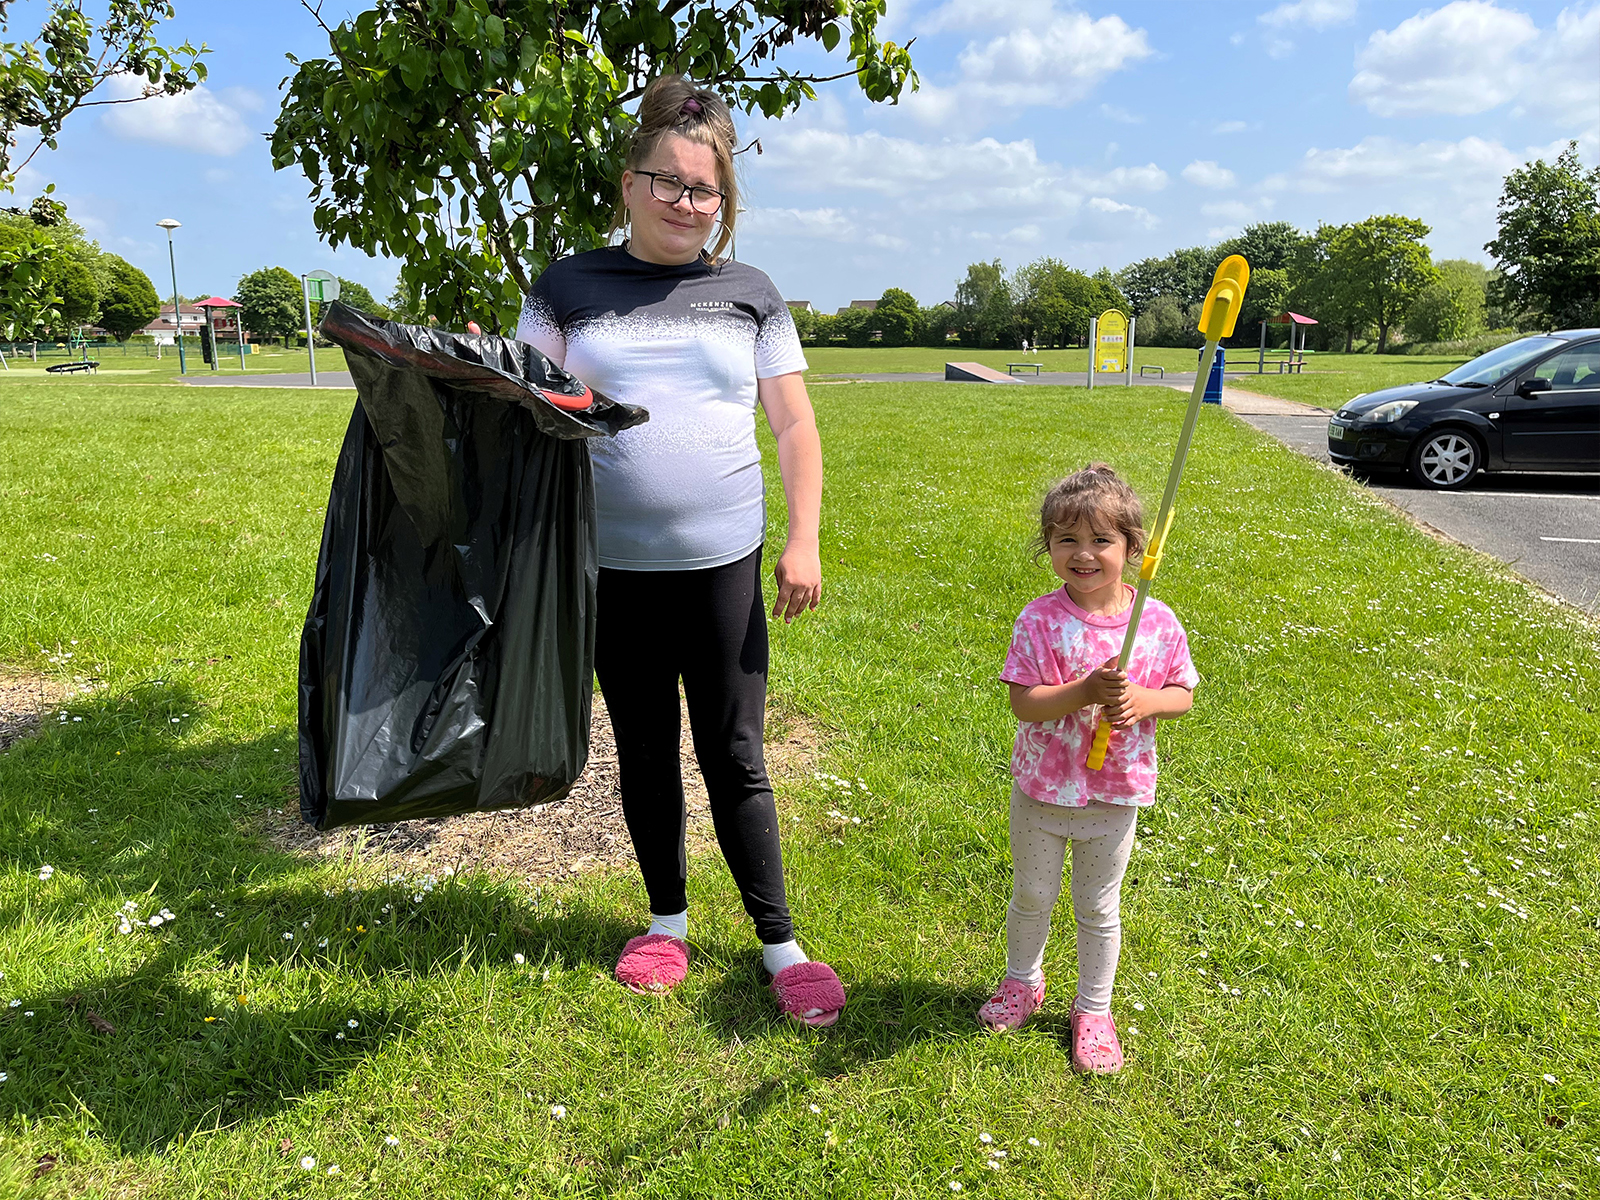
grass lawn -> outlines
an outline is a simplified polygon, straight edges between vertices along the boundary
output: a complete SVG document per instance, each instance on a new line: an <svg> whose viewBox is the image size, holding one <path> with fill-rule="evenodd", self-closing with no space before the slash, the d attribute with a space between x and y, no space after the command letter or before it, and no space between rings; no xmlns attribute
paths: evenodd
<svg viewBox="0 0 1600 1200"><path fill-rule="evenodd" d="M1228 377L1230 386L1335 409L1356 395L1388 387L1434 379L1466 360L1461 357L1442 357L1323 353L1312 355L1304 375L1253 374ZM1008 362L1039 360L1044 371L1085 371L1088 350L1046 350L1037 355L1022 355L1019 351L921 348L882 348L806 347L811 375L941 372L946 361L976 361L1003 371ZM1197 352L1184 349L1135 347L1135 369L1144 364L1163 366L1168 372L1193 371Z"/></svg>
<svg viewBox="0 0 1600 1200"><path fill-rule="evenodd" d="M167 384L181 380L177 352L168 346L159 359L131 346L126 354L114 345L107 347L90 347L89 357L99 362L101 374L117 373L126 383ZM7 370L0 370L0 385L47 383L51 386L70 386L83 383L92 376L77 373L57 375L47 374L46 368L69 360L56 353L33 363L25 356L7 355ZM286 350L280 346L264 346L257 353L245 355L244 374L306 373L309 369L309 359L304 348ZM186 347L186 363L188 376L240 375L239 355L225 353L220 357L217 372L212 372L195 347ZM343 350L336 346L317 349L318 371L341 371L346 369Z"/></svg>
<svg viewBox="0 0 1600 1200"><path fill-rule="evenodd" d="M828 466L824 608L775 636L774 703L825 731L820 778L781 794L791 895L805 946L837 967L851 994L839 1027L820 1035L781 1024L763 987L754 937L719 858L700 858L690 878L697 960L687 984L666 1000L631 998L606 977L645 903L631 871L534 891L486 876L392 880L370 866L292 859L258 837L263 809L294 806L295 657L327 487L350 401L337 393L135 387L104 379L8 391L0 413L0 663L98 685L0 758L0 1194L148 1197L859 1196L1126 1197L1536 1197L1600 1194L1600 721L1600 654L1594 625L1539 598L1503 568L1418 533L1370 495L1213 409L1203 415L1159 592L1186 622L1203 681L1194 714L1164 728L1161 797L1142 827L1124 898L1125 952L1115 1004L1130 1066L1113 1080L1074 1077L1064 1042L1073 975L1072 920L1058 911L1045 1010L1015 1037L981 1035L972 1014L1002 972L1010 719L997 675L1015 612L1054 582L1023 550L1042 488L1087 458L1107 458L1156 498L1184 401L1177 393L1014 388L997 414L993 388L908 384L816 389ZM26 1175L44 1154L60 1156L37 1186ZM166 908L174 922L121 927Z"/></svg>

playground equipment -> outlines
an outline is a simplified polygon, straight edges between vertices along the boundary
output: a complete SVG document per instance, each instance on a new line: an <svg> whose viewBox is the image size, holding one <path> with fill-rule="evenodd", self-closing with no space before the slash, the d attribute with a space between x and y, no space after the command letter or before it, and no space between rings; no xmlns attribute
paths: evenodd
<svg viewBox="0 0 1600 1200"><path fill-rule="evenodd" d="M1125 673L1130 663L1142 611L1162 557L1174 514L1175 499L1205 391L1207 374L1198 370L1158 515L1152 527L1117 666ZM1249 278L1249 265L1242 256L1230 255L1218 267L1203 306L1199 327L1207 342L1201 361L1218 354L1218 343L1233 332ZM1110 723L1100 720L1085 764L1090 770L1102 769L1112 734Z"/></svg>
<svg viewBox="0 0 1600 1200"><path fill-rule="evenodd" d="M206 317L206 329L209 339L209 351L208 360L213 371L219 370L219 350L218 333L228 332L226 324L219 325L217 319L219 310L233 309L241 310L234 314L235 331L237 335L239 349L240 369L245 370L245 340L242 326L242 306L235 302L218 296L213 296L197 302L195 306L204 310Z"/></svg>
<svg viewBox="0 0 1600 1200"><path fill-rule="evenodd" d="M310 305L314 300L318 304L339 299L340 287L337 277L327 270L317 270L301 275L306 325L308 357L310 361L310 380L312 387L317 384L314 338Z"/></svg>
<svg viewBox="0 0 1600 1200"><path fill-rule="evenodd" d="M1287 358L1275 359L1279 373L1301 373L1305 365L1305 326L1319 324L1315 319L1287 310L1282 314L1264 319L1261 323L1260 344L1257 367L1257 374L1264 374L1269 352L1267 345L1267 325L1286 325L1288 329ZM1297 348L1297 331L1299 335Z"/></svg>
<svg viewBox="0 0 1600 1200"><path fill-rule="evenodd" d="M1090 320L1088 385L1091 390L1094 386L1096 374L1123 374L1125 386L1132 386L1132 357L1137 319L1128 317L1113 308Z"/></svg>

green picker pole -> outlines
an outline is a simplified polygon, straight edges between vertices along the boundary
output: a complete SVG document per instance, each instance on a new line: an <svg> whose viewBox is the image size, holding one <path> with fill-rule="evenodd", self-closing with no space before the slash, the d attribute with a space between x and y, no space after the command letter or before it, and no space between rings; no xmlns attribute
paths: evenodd
<svg viewBox="0 0 1600 1200"><path fill-rule="evenodd" d="M1175 499L1206 388L1209 367L1221 339L1233 333L1251 269L1243 257L1235 255L1227 257L1218 267L1203 306L1199 327L1206 341L1161 505L1148 542L1118 664L1119 670L1127 672L1143 608L1160 563L1174 514ZM1098 725L1086 763L1090 770L1102 769L1113 729L1103 718Z"/></svg>

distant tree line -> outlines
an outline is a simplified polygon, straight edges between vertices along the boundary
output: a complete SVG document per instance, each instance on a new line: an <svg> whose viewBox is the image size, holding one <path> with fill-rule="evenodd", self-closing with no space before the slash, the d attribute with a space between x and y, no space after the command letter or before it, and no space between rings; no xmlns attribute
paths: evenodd
<svg viewBox="0 0 1600 1200"><path fill-rule="evenodd" d="M1108 270L1089 275L1047 256L1007 274L1000 260L969 265L966 278L957 284L953 299L925 308L905 290L891 287L882 294L875 308L849 308L834 314L801 311L794 314L802 341L814 344L912 346L1018 347L1025 338L1033 346L1064 346L1085 340L1091 318L1110 308L1126 305Z"/></svg>
<svg viewBox="0 0 1600 1200"><path fill-rule="evenodd" d="M1088 274L1047 256L1008 273L999 259L969 265L951 300L924 308L904 289L888 288L874 309L850 308L835 314L796 312L801 339L812 344L1018 347L1025 340L1041 348L1085 343L1091 318L1112 307L1136 315L1138 345L1199 347L1199 309L1216 267L1227 255L1242 254L1253 270L1234 344L1254 344L1263 319L1293 310L1319 322L1305 329L1308 348L1352 350L1367 345L1382 354L1400 339L1412 344L1460 341L1485 333L1600 325L1600 168L1584 171L1573 142L1552 165L1540 160L1514 170L1505 178L1498 211L1498 236L1484 247L1497 260L1494 267L1463 259L1434 261L1426 241L1431 227L1413 218L1390 214L1303 232L1287 221L1257 223L1216 245L1189 247L1133 263L1115 274L1103 269ZM1269 326L1269 346L1287 337Z"/></svg>
<svg viewBox="0 0 1600 1200"><path fill-rule="evenodd" d="M1354 349L1358 339L1385 353L1398 334L1413 343L1460 341L1485 332L1600 325L1600 168L1583 171L1573 142L1552 165L1540 160L1512 171L1505 179L1498 212L1499 234L1484 247L1497 260L1494 268L1466 260L1433 261L1425 239L1432 230L1420 220L1389 214L1303 233L1288 222L1258 223L1216 246L1187 248L1131 264L1115 277L1138 320L1137 341L1147 345L1198 346L1198 308L1216 266L1227 254L1243 254L1253 270L1235 342L1255 342L1262 318L1291 310L1316 318L1306 343L1314 349Z"/></svg>
<svg viewBox="0 0 1600 1200"><path fill-rule="evenodd" d="M54 340L71 336L83 325L98 324L122 341L156 317L159 308L154 288L146 274L117 255L104 252L67 213L66 206L45 194L27 206L0 209L0 336L9 341Z"/></svg>
<svg viewBox="0 0 1600 1200"><path fill-rule="evenodd" d="M304 291L300 276L278 265L251 272L240 279L233 299L240 304L245 326L250 332L268 339L281 339L287 347L292 336L303 332L305 327ZM370 315L385 319L392 316L390 309L379 303L364 285L339 277L340 301ZM320 321L322 304L312 303L312 322Z"/></svg>

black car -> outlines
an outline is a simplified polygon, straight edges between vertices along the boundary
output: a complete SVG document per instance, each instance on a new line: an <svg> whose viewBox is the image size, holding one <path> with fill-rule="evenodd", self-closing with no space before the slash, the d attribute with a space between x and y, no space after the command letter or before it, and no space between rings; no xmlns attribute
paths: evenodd
<svg viewBox="0 0 1600 1200"><path fill-rule="evenodd" d="M1329 422L1329 453L1334 463L1359 469L1404 467L1424 488L1459 489L1482 471L1600 472L1600 328L1527 336L1487 352L1432 382L1390 388L1356 397L1344 405Z"/></svg>

